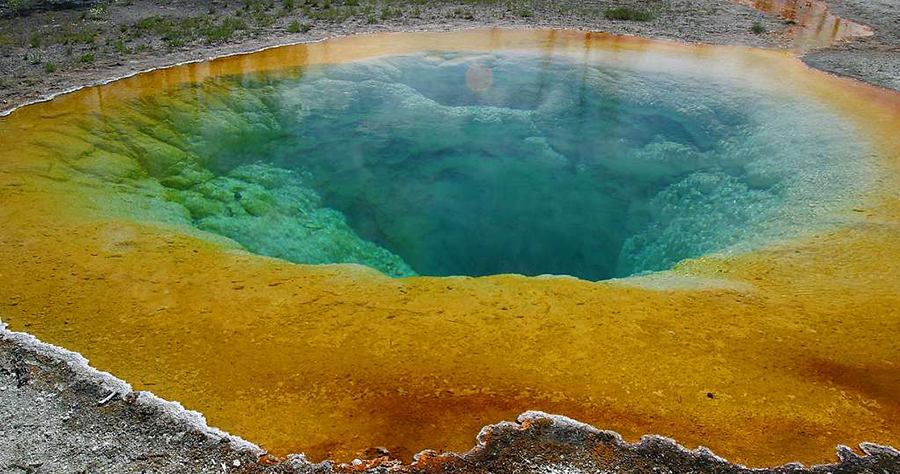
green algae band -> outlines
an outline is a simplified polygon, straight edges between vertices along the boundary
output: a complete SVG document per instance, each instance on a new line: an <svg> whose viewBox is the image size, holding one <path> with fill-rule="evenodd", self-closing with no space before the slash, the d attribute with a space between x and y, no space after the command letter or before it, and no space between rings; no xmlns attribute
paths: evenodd
<svg viewBox="0 0 900 474"><path fill-rule="evenodd" d="M489 53L423 53L214 78L125 103L119 110L95 116L83 126L96 137L97 152L88 159L134 163L165 187L164 200L182 207L184 216L197 228L231 238L250 251L299 263L360 263L394 276L430 275L561 274L596 280L666 269L681 260L723 250L746 249L814 225L868 181L866 165L855 160L866 148L847 121L817 104L761 90L732 78L684 68L666 72L597 60L502 51Z"/></svg>

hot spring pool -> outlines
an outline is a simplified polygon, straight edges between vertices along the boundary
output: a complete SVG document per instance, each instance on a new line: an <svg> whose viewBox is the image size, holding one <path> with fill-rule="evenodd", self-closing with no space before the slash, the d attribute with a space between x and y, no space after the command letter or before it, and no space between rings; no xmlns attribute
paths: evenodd
<svg viewBox="0 0 900 474"><path fill-rule="evenodd" d="M851 122L813 100L767 91L743 77L691 69L684 63L669 71L587 55L542 55L526 51L427 52L208 79L126 102L79 125L99 144L94 152L76 157L71 164L100 159L130 162L166 187L160 205L171 204L197 228L231 238L251 252L299 263L359 263L393 276L479 276L509 273L528 275L555 274L597 280L667 269L681 260L727 249L745 248L831 222L827 215L865 189L872 176L865 142Z"/></svg>
<svg viewBox="0 0 900 474"><path fill-rule="evenodd" d="M97 367L204 414L211 423L280 455L303 451L312 459L352 460L381 445L406 462L421 449L465 451L481 427L533 409L562 414L635 439L648 432L669 436L690 447L702 444L731 460L755 466L830 460L836 443L900 444L896 337L900 332L900 242L897 161L900 151L900 101L895 94L809 70L786 52L681 45L571 31L490 31L381 35L294 46L155 71L20 109L0 122L0 240L2 321L84 355Z"/></svg>

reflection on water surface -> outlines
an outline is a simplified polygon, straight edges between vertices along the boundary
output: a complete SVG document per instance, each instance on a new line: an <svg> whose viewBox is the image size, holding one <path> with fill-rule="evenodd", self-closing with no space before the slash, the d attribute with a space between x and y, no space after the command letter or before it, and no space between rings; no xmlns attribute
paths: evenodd
<svg viewBox="0 0 900 474"><path fill-rule="evenodd" d="M733 0L739 3L745 4L763 12L775 15L787 21L790 25L785 34L785 39L790 47L804 51L831 46L836 43L856 37L873 35L870 27L835 16L829 10L828 6L825 2L817 0Z"/></svg>

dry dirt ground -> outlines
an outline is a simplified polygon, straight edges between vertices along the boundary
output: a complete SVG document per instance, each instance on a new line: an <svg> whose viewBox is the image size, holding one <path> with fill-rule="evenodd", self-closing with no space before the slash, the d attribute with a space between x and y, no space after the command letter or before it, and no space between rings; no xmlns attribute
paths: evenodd
<svg viewBox="0 0 900 474"><path fill-rule="evenodd" d="M456 29L495 26L570 27L693 42L778 47L786 22L739 5L709 0L624 1L653 17L646 22L605 19L605 9L624 3L604 0L471 0L466 4L439 0L384 1L354 0L288 0L277 3L254 1L56 1L0 0L0 105L0 111L73 88L109 80L143 70L220 55L359 32ZM127 473L320 472L351 471L539 473L545 474L616 473L751 473L701 450L690 452L663 438L648 438L636 445L628 445L616 436L561 418L534 413L516 422L487 427L470 453L455 455L422 454L416 464L401 467L387 458L354 465L310 464L301 456L275 461L253 445L206 426L201 416L146 393L136 393L124 382L91 369L81 356L44 344L27 335L0 330L0 473ZM815 67L900 90L900 4L895 0L829 0L838 15L873 26L876 35L805 54L804 60ZM838 464L805 469L793 465L752 473L839 473L900 474L900 451L866 444L857 451L838 446ZM750 31L754 22L762 26L763 34Z"/></svg>

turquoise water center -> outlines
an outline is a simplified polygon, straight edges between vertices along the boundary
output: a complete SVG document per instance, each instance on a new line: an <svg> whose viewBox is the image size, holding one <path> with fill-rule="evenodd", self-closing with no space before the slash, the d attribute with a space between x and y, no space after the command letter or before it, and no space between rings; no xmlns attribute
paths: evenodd
<svg viewBox="0 0 900 474"><path fill-rule="evenodd" d="M429 275L556 274L598 280L666 269L681 260L715 252L747 249L827 223L834 210L856 196L870 174L860 160L866 149L852 125L830 109L809 99L770 92L733 77L684 68L671 72L629 64L533 54L526 51L420 53L207 79L125 102L126 113L99 114L84 123L99 154L127 157L140 165L126 180L151 179L163 188L163 205L198 229L231 238L250 252L306 264L361 263L393 276Z"/></svg>

